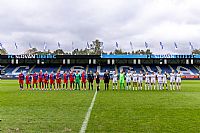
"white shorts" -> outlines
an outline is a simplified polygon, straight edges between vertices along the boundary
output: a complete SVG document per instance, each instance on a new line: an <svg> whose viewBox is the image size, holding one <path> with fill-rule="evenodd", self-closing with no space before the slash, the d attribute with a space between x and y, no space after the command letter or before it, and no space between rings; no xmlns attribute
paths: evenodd
<svg viewBox="0 0 200 133"><path fill-rule="evenodd" d="M150 83L150 80L145 80L145 83Z"/></svg>
<svg viewBox="0 0 200 133"><path fill-rule="evenodd" d="M163 83L166 84L167 84L167 80L163 80Z"/></svg>
<svg viewBox="0 0 200 133"><path fill-rule="evenodd" d="M162 80L157 82L160 84L163 84L163 81Z"/></svg>
<svg viewBox="0 0 200 133"><path fill-rule="evenodd" d="M137 79L133 79L133 82L137 82Z"/></svg>
<svg viewBox="0 0 200 133"><path fill-rule="evenodd" d="M138 80L138 83L143 83L143 80Z"/></svg>
<svg viewBox="0 0 200 133"><path fill-rule="evenodd" d="M176 81L177 83L181 83L181 78L177 78Z"/></svg>
<svg viewBox="0 0 200 133"><path fill-rule="evenodd" d="M127 79L126 82L126 83L130 83L131 81L131 79Z"/></svg>
<svg viewBox="0 0 200 133"><path fill-rule="evenodd" d="M174 83L175 81L175 79L170 79L170 83Z"/></svg>
<svg viewBox="0 0 200 133"><path fill-rule="evenodd" d="M117 80L113 80L113 83L117 83Z"/></svg>
<svg viewBox="0 0 200 133"><path fill-rule="evenodd" d="M153 79L152 78L151 83L155 83L156 81L157 80Z"/></svg>

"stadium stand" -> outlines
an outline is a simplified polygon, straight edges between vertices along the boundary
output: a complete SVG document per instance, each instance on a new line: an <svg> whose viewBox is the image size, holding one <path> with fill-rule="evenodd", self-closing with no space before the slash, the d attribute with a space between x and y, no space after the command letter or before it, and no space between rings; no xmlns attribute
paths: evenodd
<svg viewBox="0 0 200 133"><path fill-rule="evenodd" d="M118 74L121 70L126 71L129 69L132 71L134 71L138 72L142 70L144 72L157 72L161 70L163 74L166 70L167 73L169 73L173 70L171 69L175 70L175 72L181 71L183 74L184 75L196 75L200 72L193 66L195 65L185 65L187 66L173 65L174 66L168 65L165 66L161 65L162 66L147 65L143 66L145 70L143 70L142 65L129 65L131 66L125 65L127 66L117 66L118 72ZM42 71L45 72L51 73L52 71L56 72L59 70L59 66L36 66L32 69L30 69L34 66L15 66L9 65L11 66L5 67L1 66L1 69L5 71L5 75L18 75L21 71L26 74L26 73L31 72L29 73L39 72L40 70L44 70ZM88 66L88 70L87 69L86 70L87 66L83 65L75 65L77 66L72 65L66 66L68 65L61 65L61 69L60 70L62 74L65 71L74 70L74 72L78 70L79 71L85 70L87 72L91 71L95 72L98 71L102 73L106 71L107 70L112 73L114 70L115 72L115 67L114 65L108 66L97 66L91 65L93 66Z"/></svg>
<svg viewBox="0 0 200 133"><path fill-rule="evenodd" d="M84 70L87 72L91 71L96 72L96 71L100 72L101 77L107 69L110 72L111 76L114 70L118 73L122 70L126 72L128 70L135 71L139 74L139 71L148 72L157 72L161 71L163 73L165 72L170 73L173 69L176 73L180 70L184 78L195 78L199 75L200 69L200 55L164 55L166 56L160 55L100 55L56 55L48 56L50 55L37 56L33 56L5 55L0 55L0 69L2 73L2 77L9 78L16 78L21 71L25 74L29 72L31 74L35 72L39 72L41 70L46 71L49 73L53 71L55 72L60 71L62 75L64 71L74 70L72 71L80 71Z"/></svg>
<svg viewBox="0 0 200 133"><path fill-rule="evenodd" d="M35 66L30 72L29 70L30 73L39 72L41 70L43 70L43 72L47 72L46 71L49 73L53 71L57 72L59 67L60 66ZM31 68L30 66L29 68Z"/></svg>

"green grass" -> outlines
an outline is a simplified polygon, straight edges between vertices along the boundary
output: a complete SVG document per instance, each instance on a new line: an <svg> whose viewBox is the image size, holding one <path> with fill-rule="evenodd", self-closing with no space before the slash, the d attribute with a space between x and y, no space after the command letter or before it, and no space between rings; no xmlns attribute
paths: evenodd
<svg viewBox="0 0 200 133"><path fill-rule="evenodd" d="M86 91L82 92L74 91L69 92L61 91L51 91L46 92L36 91L19 91L18 88L17 81L0 81L0 128L2 132L17 132L15 131L24 132L57 132L59 133L69 131L74 132L78 132L80 129L80 127L93 97L94 92L90 91Z"/></svg>
<svg viewBox="0 0 200 133"><path fill-rule="evenodd" d="M91 115L86 132L142 132L156 133L157 132L175 132L196 133L200 132L200 86L199 88L200 81L183 81L182 90L180 91L111 91L113 90L105 91L103 89L103 84L101 84L101 90L97 95L96 100ZM79 132L86 113L94 95L94 91L50 91L46 92L36 91L19 91L17 81L13 80L1 80L0 85L0 132L56 132L60 133L65 132Z"/></svg>

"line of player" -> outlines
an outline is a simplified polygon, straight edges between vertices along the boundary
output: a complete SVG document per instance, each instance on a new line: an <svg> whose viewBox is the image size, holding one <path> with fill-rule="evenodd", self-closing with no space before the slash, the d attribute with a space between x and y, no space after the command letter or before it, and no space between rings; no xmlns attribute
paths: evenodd
<svg viewBox="0 0 200 133"><path fill-rule="evenodd" d="M68 90L68 82L69 84L69 90L86 90L87 86L87 81L88 83L88 90L93 90L94 86L93 83L95 79L96 81L96 86L98 91L100 88L100 77L98 71L94 74L91 70L87 75L85 71L82 71L80 74L77 70L75 73L73 71L65 72L61 75L60 70L56 73L52 72L49 75L48 72L43 73L41 69L39 73L35 72L35 73L31 75L28 73L25 77L22 72L20 73L18 78L19 80L20 90L24 90L24 80L26 85L26 89L35 90L33 89L46 90L53 90L51 89L57 90L61 90L65 89ZM123 70L118 75L115 71L111 77L107 69L103 77L105 90L109 89L110 76L112 79L112 89L115 90L119 90L117 89L124 90L161 90L165 89L168 90L168 77L170 80L170 90L180 90L181 88L181 75L180 70L177 74L173 71L169 74L166 72L163 74L160 72L157 73L153 72L151 74L147 72L144 74L141 70L138 74L136 71L131 72L129 69L126 74ZM143 82L145 82L144 86ZM119 82L119 87L118 85Z"/></svg>
<svg viewBox="0 0 200 133"><path fill-rule="evenodd" d="M81 74L77 71L74 73L73 71L69 71L69 74L67 71L65 72L61 75L60 71L56 72L58 73L50 72L52 73L48 74L47 70L44 74L42 70L41 69L39 73L35 72L31 76L29 73L25 76L22 72L19 74L18 78L20 90L23 90L24 88L24 80L25 82L27 91L28 90L51 90L61 90L65 89L68 90L68 82L69 84L69 90L86 90L86 84L88 80L88 87L89 90L94 88L93 85L93 83L94 79L96 80L97 91L98 90L99 90L100 77L98 72L96 73L96 77L95 79L94 76L95 75L91 72L87 74L83 70Z"/></svg>
<svg viewBox="0 0 200 133"><path fill-rule="evenodd" d="M168 90L168 77L170 81L170 90L181 90L181 72L175 73L173 69L169 75L166 71L163 75L161 72L158 72L157 74L154 72L151 73L147 72L145 74L141 71L138 73L137 74L135 70L133 73L129 70L128 71L126 74L122 71L120 72L119 79L120 89L133 90L164 90L164 89ZM118 89L118 75L115 71L113 77L113 90L116 89ZM124 82L126 79L126 87L124 84L125 82ZM143 87L143 83L145 80L145 84Z"/></svg>

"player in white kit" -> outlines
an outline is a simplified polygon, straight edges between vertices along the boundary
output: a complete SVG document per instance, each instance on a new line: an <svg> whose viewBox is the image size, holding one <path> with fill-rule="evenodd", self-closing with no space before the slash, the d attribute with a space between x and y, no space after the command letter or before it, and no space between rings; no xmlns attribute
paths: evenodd
<svg viewBox="0 0 200 133"><path fill-rule="evenodd" d="M168 86L167 81L168 75L166 71L165 72L163 75L163 87L166 87L166 90L168 90Z"/></svg>
<svg viewBox="0 0 200 133"><path fill-rule="evenodd" d="M118 75L114 70L113 77L113 90L116 89L117 91L118 85L117 87L118 83Z"/></svg>
<svg viewBox="0 0 200 133"><path fill-rule="evenodd" d="M151 79L151 75L148 74L148 72L146 72L145 79L145 90L149 90L150 89L151 81L150 83Z"/></svg>
<svg viewBox="0 0 200 133"><path fill-rule="evenodd" d="M170 72L170 88L171 90L175 90L175 73L173 69L171 74Z"/></svg>
<svg viewBox="0 0 200 133"><path fill-rule="evenodd" d="M137 90L138 89L137 85L138 79L138 73L137 75L136 71L134 71L132 76L133 80L133 90Z"/></svg>
<svg viewBox="0 0 200 133"><path fill-rule="evenodd" d="M151 77L151 89L153 86L155 91L156 89L156 76L155 72L152 72Z"/></svg>
<svg viewBox="0 0 200 133"><path fill-rule="evenodd" d="M160 71L157 76L158 80L158 88L159 90L163 90L163 76Z"/></svg>
<svg viewBox="0 0 200 133"><path fill-rule="evenodd" d="M144 78L143 72L141 70L140 73L138 75L138 90L142 90L143 76Z"/></svg>
<svg viewBox="0 0 200 133"><path fill-rule="evenodd" d="M126 77L126 90L129 90L129 86L131 85L131 83L132 74L129 69L128 72L125 77Z"/></svg>
<svg viewBox="0 0 200 133"><path fill-rule="evenodd" d="M181 90L181 72L179 71L176 75L176 86L177 90Z"/></svg>
<svg viewBox="0 0 200 133"><path fill-rule="evenodd" d="M173 69L172 72L170 74L170 88L171 90L175 90L175 87L176 75Z"/></svg>

